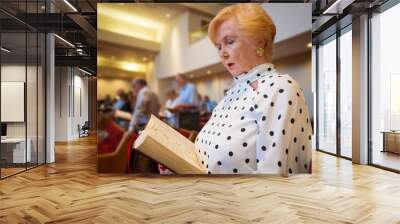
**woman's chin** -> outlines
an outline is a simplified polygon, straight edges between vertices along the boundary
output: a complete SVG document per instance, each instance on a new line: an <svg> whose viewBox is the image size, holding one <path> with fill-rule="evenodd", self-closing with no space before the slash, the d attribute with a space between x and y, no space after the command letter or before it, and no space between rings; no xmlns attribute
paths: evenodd
<svg viewBox="0 0 400 224"><path fill-rule="evenodd" d="M245 71L241 71L241 69L235 68L234 66L232 67L225 67L228 72L233 76L236 77L234 76L238 76L244 72Z"/></svg>
<svg viewBox="0 0 400 224"><path fill-rule="evenodd" d="M228 71L232 74L231 75L235 77L240 75L242 72L238 71L234 71L236 70L232 71Z"/></svg>

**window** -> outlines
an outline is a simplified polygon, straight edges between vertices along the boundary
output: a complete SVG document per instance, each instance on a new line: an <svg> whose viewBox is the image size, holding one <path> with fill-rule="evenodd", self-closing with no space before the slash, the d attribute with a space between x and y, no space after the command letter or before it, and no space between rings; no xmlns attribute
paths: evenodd
<svg viewBox="0 0 400 224"><path fill-rule="evenodd" d="M28 26L10 15L0 12L0 17L2 21L0 24L0 45L1 49L0 66L1 71L0 76L0 88L2 102L0 106L1 117L2 137L0 147L0 178L4 178L37 166L41 164L45 163L45 60L46 56L45 49L45 35L37 30ZM17 6L18 13L39 13L44 2L40 1L29 2L1 1L0 6ZM15 110L9 108L19 108ZM14 98L10 98L11 94Z"/></svg>
<svg viewBox="0 0 400 224"><path fill-rule="evenodd" d="M318 52L318 84L317 88L318 92L318 129L317 149L336 154L336 135L337 131L336 126L336 65L336 40L334 35L324 43L319 45Z"/></svg>
<svg viewBox="0 0 400 224"><path fill-rule="evenodd" d="M352 158L352 37L351 26L349 26L343 30L340 39L340 140L340 155L345 157Z"/></svg>
<svg viewBox="0 0 400 224"><path fill-rule="evenodd" d="M318 45L317 55L318 71L318 80L317 85L318 106L317 110L318 128L317 148L318 150L334 154L346 158L351 159L352 155L352 68L352 26L350 24Z"/></svg>
<svg viewBox="0 0 400 224"><path fill-rule="evenodd" d="M400 3L381 13L374 14L371 20L371 77L370 120L371 122L370 129L372 145L371 154L371 163L377 165L396 170L400 170L400 100L400 64L398 60L398 52L400 52L400 33L393 27L397 27L400 20Z"/></svg>

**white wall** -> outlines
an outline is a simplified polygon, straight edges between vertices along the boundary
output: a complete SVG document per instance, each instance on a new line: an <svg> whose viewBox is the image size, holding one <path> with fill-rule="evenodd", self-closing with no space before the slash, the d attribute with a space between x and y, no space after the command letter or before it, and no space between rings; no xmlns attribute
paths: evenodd
<svg viewBox="0 0 400 224"><path fill-rule="evenodd" d="M275 43L277 43L298 35L305 32L310 32L312 27L312 3L265 3L261 5L265 11L270 15L275 24L277 31L275 38Z"/></svg>
<svg viewBox="0 0 400 224"><path fill-rule="evenodd" d="M98 94L98 99L102 99L108 94L114 99L116 96L117 90L121 89L127 92L132 89L131 88L131 81L128 79L116 79L98 78L97 82Z"/></svg>
<svg viewBox="0 0 400 224"><path fill-rule="evenodd" d="M11 81L24 82L26 86L26 105L22 109L24 114L26 110L26 120L22 122L6 122L7 126L7 137L12 138L25 138L26 135L30 140L32 161L35 162L38 157L39 159L39 163L44 163L44 152L45 148L44 135L45 134L44 127L45 123L44 110L44 95L45 91L43 87L44 85L44 75L40 66L38 67L29 65L27 66L19 64L3 64L1 67L1 81ZM10 108L1 108L1 110L10 110ZM38 152L40 156L36 156ZM7 112L12 113L12 110ZM8 96L2 96L3 98Z"/></svg>
<svg viewBox="0 0 400 224"><path fill-rule="evenodd" d="M68 141L68 123L67 125L69 114L69 105L68 100L70 100L68 93L69 93L69 88L70 78L68 75L69 71L67 67L56 67L55 70L55 141Z"/></svg>
<svg viewBox="0 0 400 224"><path fill-rule="evenodd" d="M25 67L25 65L19 65L16 64L12 65L1 65L1 81L11 81L26 82L25 78L26 72L26 68L29 75L36 72L36 67L31 66ZM7 137L25 137L25 127L26 122L7 122ZM27 88L28 92L27 95L28 99L27 100L27 104L29 104L36 99L36 89ZM36 113L33 118L31 115L30 112L27 116L29 122L35 118L36 120ZM1 110L7 110L7 108L1 108ZM36 85L36 82L28 84L32 84ZM29 129L32 125L28 125ZM28 129L28 134L31 133ZM35 107L36 109L36 102Z"/></svg>
<svg viewBox="0 0 400 224"><path fill-rule="evenodd" d="M88 121L88 78L86 77L81 76L82 72L77 74L75 72L74 77L74 89L72 98L74 99L73 108L73 118L71 122L72 131L71 134L74 139L78 137L79 137L78 126L78 125L82 126L85 122L86 121Z"/></svg>
<svg viewBox="0 0 400 224"><path fill-rule="evenodd" d="M230 89L233 85L233 80L231 75L227 73L222 73L218 74L202 77L190 80L190 82L196 85L199 94L204 97L204 95L208 95L212 100L219 101L223 98L224 94L224 90L226 90Z"/></svg>
<svg viewBox="0 0 400 224"><path fill-rule="evenodd" d="M88 78L84 76L79 70L69 67L56 67L55 96L55 141L67 141L79 138L78 137L78 124L83 125L85 121L88 121Z"/></svg>

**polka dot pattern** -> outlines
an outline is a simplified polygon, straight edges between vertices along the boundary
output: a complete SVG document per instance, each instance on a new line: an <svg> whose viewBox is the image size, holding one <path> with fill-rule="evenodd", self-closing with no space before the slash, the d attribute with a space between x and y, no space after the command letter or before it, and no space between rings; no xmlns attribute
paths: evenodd
<svg viewBox="0 0 400 224"><path fill-rule="evenodd" d="M212 115L197 137L195 145L204 164L210 173L215 174L285 174L308 173L311 166L311 125L309 121L309 115L303 92L297 82L288 75L278 74L271 63L257 66L249 71L234 78L235 85L227 91L223 99L219 102ZM258 81L258 88L254 90L251 84Z"/></svg>

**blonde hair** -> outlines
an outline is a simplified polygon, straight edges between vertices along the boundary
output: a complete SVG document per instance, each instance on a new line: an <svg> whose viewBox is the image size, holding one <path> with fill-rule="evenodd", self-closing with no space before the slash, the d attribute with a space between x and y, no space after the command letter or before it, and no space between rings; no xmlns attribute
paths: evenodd
<svg viewBox="0 0 400 224"><path fill-rule="evenodd" d="M208 29L208 36L215 46L216 44L216 39L217 31L221 24L231 19L235 19L239 29L243 35L249 39L260 38L266 41L264 47L265 53L264 55L269 62L272 58L272 52L274 40L276 33L276 28L274 23L270 16L265 12L261 6L255 3L240 3L222 9L213 19L210 23Z"/></svg>

